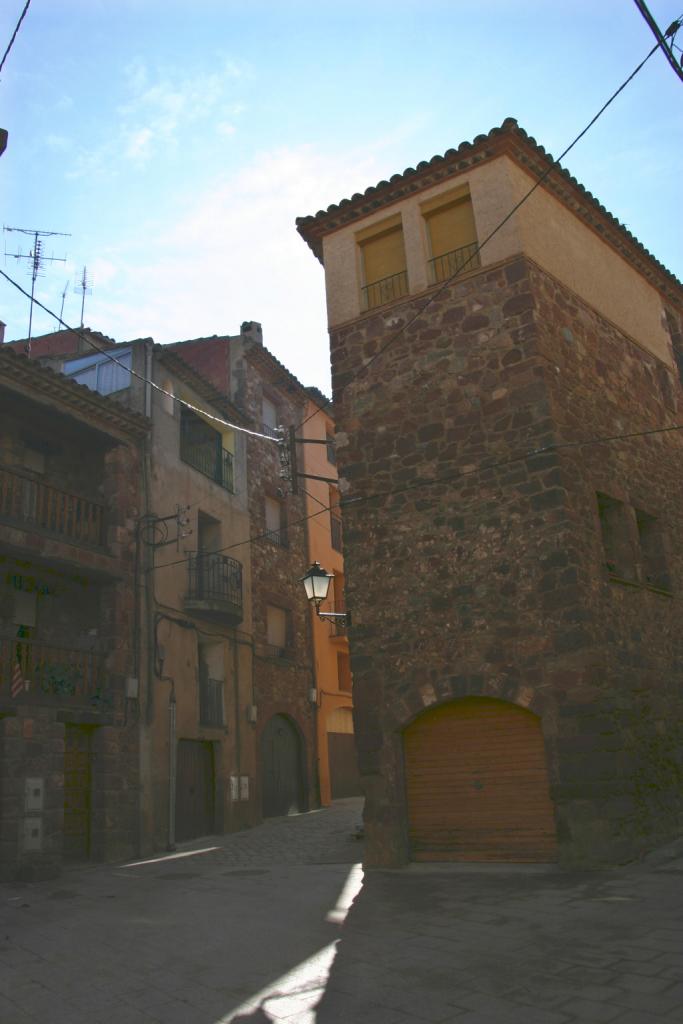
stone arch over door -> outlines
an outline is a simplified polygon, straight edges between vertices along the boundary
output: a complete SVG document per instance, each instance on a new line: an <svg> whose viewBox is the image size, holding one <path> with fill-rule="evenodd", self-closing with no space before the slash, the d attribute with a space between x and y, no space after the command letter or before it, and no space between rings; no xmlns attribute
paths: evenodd
<svg viewBox="0 0 683 1024"><path fill-rule="evenodd" d="M408 829L411 858L415 860L440 861L456 860L475 861L551 862L558 857L553 805L550 798L546 754L540 718L532 712L511 702L487 697L466 697L432 707L416 717L403 733Z"/></svg>
<svg viewBox="0 0 683 1024"><path fill-rule="evenodd" d="M286 815L304 810L304 755L303 744L298 730L289 717L283 714L274 714L262 730L260 746L261 754L261 779L262 811L263 817L269 817Z"/></svg>

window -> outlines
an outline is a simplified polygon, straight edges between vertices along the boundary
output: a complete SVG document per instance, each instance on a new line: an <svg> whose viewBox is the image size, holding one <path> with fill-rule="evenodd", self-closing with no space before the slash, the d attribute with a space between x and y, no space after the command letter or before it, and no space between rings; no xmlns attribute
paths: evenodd
<svg viewBox="0 0 683 1024"><path fill-rule="evenodd" d="M339 507L340 503L340 495L339 490L335 487L329 487L329 493L330 525L331 541L331 545L333 549L339 552L343 551L342 524Z"/></svg>
<svg viewBox="0 0 683 1024"><path fill-rule="evenodd" d="M632 581L636 580L635 562L631 528L632 518L631 510L623 503L604 494L598 492L597 499L606 569L612 574L622 579Z"/></svg>
<svg viewBox="0 0 683 1024"><path fill-rule="evenodd" d="M358 241L360 247L363 281L362 294L363 308L368 309L381 305L407 294L408 288L405 251L402 224L400 217L391 219L391 223L368 237L359 236Z"/></svg>
<svg viewBox="0 0 683 1024"><path fill-rule="evenodd" d="M268 534L268 539L278 546L284 547L288 546L286 515L286 508L283 502L275 498L270 497L266 497L265 502L265 512L266 530Z"/></svg>
<svg viewBox="0 0 683 1024"><path fill-rule="evenodd" d="M335 436L329 433L326 433L326 449L327 459L332 465L336 465L336 459Z"/></svg>
<svg viewBox="0 0 683 1024"><path fill-rule="evenodd" d="M348 654L342 653L337 653L338 687L340 691L347 692L352 692L352 679L350 667L350 659Z"/></svg>
<svg viewBox="0 0 683 1024"><path fill-rule="evenodd" d="M429 203L422 209L427 229L431 253L430 266L433 283L445 280L462 270L470 270L480 266L479 254L477 250L477 237L471 200L468 194L462 195L444 204L441 196L441 205L432 208Z"/></svg>
<svg viewBox="0 0 683 1024"><path fill-rule="evenodd" d="M266 637L268 645L273 649L272 653L282 657L286 656L291 645L291 617L288 610L274 605L267 605L266 610Z"/></svg>
<svg viewBox="0 0 683 1024"><path fill-rule="evenodd" d="M276 429L278 426L278 411L276 406L268 397L262 396L262 420L263 432L271 436L276 436Z"/></svg>
<svg viewBox="0 0 683 1024"><path fill-rule="evenodd" d="M89 356L73 360L64 364L63 373L79 383L103 395L107 395L128 388L131 380L132 356L132 349L118 350L111 351L111 358L101 354Z"/></svg>
<svg viewBox="0 0 683 1024"><path fill-rule="evenodd" d="M667 567L665 544L660 521L655 517L640 510L636 510L636 521L640 546L641 568L641 578L643 583L657 589L670 590L670 579Z"/></svg>
<svg viewBox="0 0 683 1024"><path fill-rule="evenodd" d="M200 724L212 727L222 727L224 723L224 657L222 643L201 643L198 648L199 684L199 716Z"/></svg>
<svg viewBox="0 0 683 1024"><path fill-rule="evenodd" d="M180 459L185 462L227 490L234 492L233 471L233 457L231 452L222 448L222 435L208 425L202 418L183 406L181 410L180 425Z"/></svg>

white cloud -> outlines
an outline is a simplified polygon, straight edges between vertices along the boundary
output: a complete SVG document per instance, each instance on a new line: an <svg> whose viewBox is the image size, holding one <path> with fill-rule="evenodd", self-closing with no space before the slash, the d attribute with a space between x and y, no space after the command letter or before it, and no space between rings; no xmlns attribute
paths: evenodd
<svg viewBox="0 0 683 1024"><path fill-rule="evenodd" d="M216 126L216 132L221 135L228 137L234 135L236 130L235 125L226 121L222 121L224 122L219 122Z"/></svg>
<svg viewBox="0 0 683 1024"><path fill-rule="evenodd" d="M376 152L322 153L312 145L268 150L237 173L205 187L199 194L185 197L184 212L175 207L164 226L157 226L154 245L141 257L133 240L106 253L107 264L117 268L115 292L99 282L90 305L89 324L120 340L150 335L162 343L217 333L236 333L242 320L257 320L263 324L265 344L303 381L329 390L329 356L322 268L296 231L295 220L374 182L380 177Z"/></svg>

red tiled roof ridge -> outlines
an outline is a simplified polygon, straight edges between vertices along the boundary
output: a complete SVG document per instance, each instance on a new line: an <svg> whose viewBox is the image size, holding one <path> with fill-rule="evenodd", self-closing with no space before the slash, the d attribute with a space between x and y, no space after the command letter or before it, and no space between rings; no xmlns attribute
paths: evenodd
<svg viewBox="0 0 683 1024"><path fill-rule="evenodd" d="M443 180L445 176L442 165L452 163L454 159L471 156L476 163L495 154L477 154L477 150L506 136L515 136L528 146L548 165L555 164L555 158L540 144L520 126L514 117L506 117L500 126L493 127L488 133L477 135L472 142L464 141L456 148L449 149L442 155L436 155L431 158L379 182L362 193L357 193L311 215L296 218L296 228L317 257L322 258L318 232L312 235L309 229L339 214L345 223L405 198L405 192L395 193L399 185L409 186L409 191L413 192ZM572 186L635 247L679 288L683 287L683 283L645 247L635 235L600 203L598 199L565 168L558 164L553 169ZM438 172L434 181L419 187L414 179L434 171ZM455 172L468 169L469 163L456 166L451 166L445 171L448 176ZM361 205L359 212L354 212Z"/></svg>

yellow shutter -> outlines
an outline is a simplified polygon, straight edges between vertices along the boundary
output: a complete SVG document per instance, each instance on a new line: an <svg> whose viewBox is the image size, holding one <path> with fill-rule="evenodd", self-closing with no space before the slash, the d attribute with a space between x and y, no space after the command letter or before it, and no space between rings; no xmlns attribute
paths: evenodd
<svg viewBox="0 0 683 1024"><path fill-rule="evenodd" d="M365 284L369 285L406 270L406 262L402 227L398 226L379 235L372 237L361 243Z"/></svg>
<svg viewBox="0 0 683 1024"><path fill-rule="evenodd" d="M425 214L431 243L432 257L438 257L476 242L476 232L471 201L468 197Z"/></svg>

